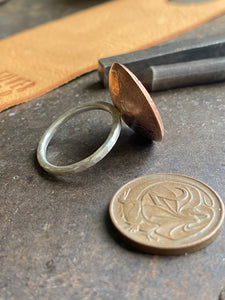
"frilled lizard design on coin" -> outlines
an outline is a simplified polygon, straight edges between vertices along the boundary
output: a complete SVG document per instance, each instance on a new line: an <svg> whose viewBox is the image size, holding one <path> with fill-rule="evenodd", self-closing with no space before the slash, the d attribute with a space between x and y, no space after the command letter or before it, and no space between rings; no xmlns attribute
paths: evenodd
<svg viewBox="0 0 225 300"><path fill-rule="evenodd" d="M167 174L167 178L163 178L166 174L159 174L159 180L146 180L147 175L144 179L138 183L134 180L132 184L127 184L117 195L116 205L114 195L114 204L111 205L111 216L116 227L119 227L124 235L138 243L149 246L163 248L180 252L182 248L186 248L186 253L194 249L203 248L196 244L200 243L204 246L205 239L208 241L210 233L216 230L217 225L223 218L223 207L217 197L208 186L185 176L171 175Z"/></svg>
<svg viewBox="0 0 225 300"><path fill-rule="evenodd" d="M125 193L123 198L118 200L121 204L121 211L122 217L127 225L129 226L129 230L138 234L143 234L146 238L166 243L166 239L176 240L183 239L187 237L192 236L199 232L199 230L204 230L210 223L215 214L213 207L214 203L213 199L209 196L207 192L199 189L194 186L180 183L166 183L162 182L156 184L150 185L143 191L141 193L136 200L128 197L131 191L130 187Z"/></svg>

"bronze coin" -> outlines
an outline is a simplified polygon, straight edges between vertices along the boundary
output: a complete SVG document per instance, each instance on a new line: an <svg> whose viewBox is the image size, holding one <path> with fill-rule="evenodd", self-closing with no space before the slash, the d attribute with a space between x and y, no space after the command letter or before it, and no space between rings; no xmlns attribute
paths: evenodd
<svg viewBox="0 0 225 300"><path fill-rule="evenodd" d="M217 236L222 226L224 215L224 210L223 203L218 195L211 187L200 181L187 176L176 174L163 174L159 173L142 176L129 182L120 188L113 197L110 204L110 216L114 225L124 238L134 246L143 251L154 254L165 255L178 255L196 251L210 244Z"/></svg>
<svg viewBox="0 0 225 300"><path fill-rule="evenodd" d="M155 105L150 95L142 84L137 78L129 69L122 65L117 63L114 63L111 68L109 74L109 88L112 100L114 104L120 112L125 123L135 131L141 134L150 139L158 141L162 140L164 134L164 130L163 123L158 110Z"/></svg>

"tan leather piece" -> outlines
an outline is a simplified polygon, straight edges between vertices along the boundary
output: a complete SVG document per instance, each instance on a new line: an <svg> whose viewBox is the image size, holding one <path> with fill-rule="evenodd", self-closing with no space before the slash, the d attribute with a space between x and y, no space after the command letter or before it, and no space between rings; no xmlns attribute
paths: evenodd
<svg viewBox="0 0 225 300"><path fill-rule="evenodd" d="M15 35L0 41L1 56L0 73L0 111L9 107L41 95L71 80L84 73L95 69L99 58L123 53L151 46L170 38L205 22L225 12L224 0L220 0L190 5L183 5L162 0L119 0L106 3L56 21L51 22Z"/></svg>

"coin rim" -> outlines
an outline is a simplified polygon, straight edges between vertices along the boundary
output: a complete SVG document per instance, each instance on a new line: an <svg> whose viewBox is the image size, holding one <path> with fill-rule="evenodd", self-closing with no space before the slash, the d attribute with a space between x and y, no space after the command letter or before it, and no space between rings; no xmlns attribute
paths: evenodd
<svg viewBox="0 0 225 300"><path fill-rule="evenodd" d="M126 111L123 110L118 108L117 102L112 95L114 95L114 94L111 87L112 83L112 78L111 74L113 70L114 71L118 72L118 69L123 71L124 72L128 75L130 80L135 83L136 86L139 91L143 96L144 101L148 104L149 109L152 111L152 115L154 116L155 120L154 124L155 124L157 128L155 131L156 132L157 130L157 134L154 133L154 137L153 140L157 141L161 141L164 135L164 125L159 111L150 94L146 89L142 83L131 70L124 65L116 62L114 62L111 67L109 71L109 89L111 97L113 103L121 113L123 121L131 128L134 129L125 121L127 120L123 117L126 116ZM152 128L147 128L147 127L140 123L141 127L142 125L147 131L151 129ZM114 97L118 98L118 95ZM143 114L146 114L145 110ZM135 119L135 115L133 115L134 117ZM139 133L138 130L137 133ZM146 137L148 137L147 134Z"/></svg>
<svg viewBox="0 0 225 300"><path fill-rule="evenodd" d="M126 183L117 190L114 194L110 202L109 208L109 212L111 220L120 235L129 243L140 250L146 252L154 254L163 255L180 255L197 251L205 247L211 243L216 239L222 228L223 222L225 217L224 210L224 204L221 198L217 192L210 186L202 181L190 176L176 173L151 173L153 174L148 174L140 176ZM116 221L116 219L114 216L113 207L116 197L126 186L131 184L136 181L146 177L150 176L152 175L175 176L179 177L183 177L187 179L191 179L201 184L206 187L214 193L217 198L220 205L221 211L220 209L221 216L214 230L204 237L199 240L192 242L187 243L182 246L172 246L167 247L159 246L159 247L140 242L133 239L122 229L122 231L120 227Z"/></svg>

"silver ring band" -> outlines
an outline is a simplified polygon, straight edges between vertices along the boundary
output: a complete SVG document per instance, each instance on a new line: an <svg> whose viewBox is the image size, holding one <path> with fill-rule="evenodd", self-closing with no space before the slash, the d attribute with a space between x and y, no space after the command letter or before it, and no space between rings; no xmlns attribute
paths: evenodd
<svg viewBox="0 0 225 300"><path fill-rule="evenodd" d="M37 158L40 165L48 172L54 174L58 174L75 173L80 172L94 165L107 155L110 151L116 142L119 136L121 129L121 122L120 115L116 108L112 105L108 103L104 102L94 102L92 103L87 103L83 105L73 108L66 112L57 119L46 131L42 137L39 143L37 151ZM75 115L83 112L97 109L106 111L110 113L112 117L112 126L109 134L105 142L92 154L86 158L80 161L73 164L63 166L59 166L49 163L46 156L47 148L52 138L56 132L59 126L64 123Z"/></svg>

